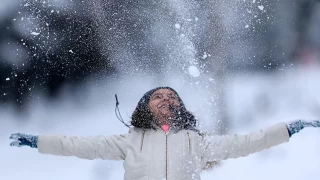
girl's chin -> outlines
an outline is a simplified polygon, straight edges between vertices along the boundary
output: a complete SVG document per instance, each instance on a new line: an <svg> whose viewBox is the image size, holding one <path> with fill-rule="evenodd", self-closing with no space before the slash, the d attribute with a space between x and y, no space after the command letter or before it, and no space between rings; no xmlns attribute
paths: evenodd
<svg viewBox="0 0 320 180"><path fill-rule="evenodd" d="M162 113L159 117L158 115L158 119L170 119L172 116L171 112L167 112L169 113Z"/></svg>
<svg viewBox="0 0 320 180"><path fill-rule="evenodd" d="M167 113L163 113L162 115L164 118L168 118L172 117L172 113L170 112L165 112Z"/></svg>

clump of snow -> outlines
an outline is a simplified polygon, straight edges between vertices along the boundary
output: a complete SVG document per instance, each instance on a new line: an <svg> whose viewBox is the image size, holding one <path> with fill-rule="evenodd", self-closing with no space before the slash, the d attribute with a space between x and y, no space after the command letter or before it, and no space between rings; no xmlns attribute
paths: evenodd
<svg viewBox="0 0 320 180"><path fill-rule="evenodd" d="M211 57L211 54L209 54L206 52L205 51L202 57L200 58L205 59L208 57Z"/></svg>
<svg viewBox="0 0 320 180"><path fill-rule="evenodd" d="M181 29L181 25L177 23L175 25L176 30L177 29Z"/></svg>
<svg viewBox="0 0 320 180"><path fill-rule="evenodd" d="M249 28L249 27L248 23L246 26L245 24L245 28Z"/></svg>
<svg viewBox="0 0 320 180"><path fill-rule="evenodd" d="M196 77L200 76L200 72L198 68L195 66L191 65L188 69L189 73L192 77Z"/></svg>
<svg viewBox="0 0 320 180"><path fill-rule="evenodd" d="M262 5L257 7L262 11L263 9L264 11L264 6Z"/></svg>
<svg viewBox="0 0 320 180"><path fill-rule="evenodd" d="M11 78L6 78L6 81L9 81L10 79Z"/></svg>
<svg viewBox="0 0 320 180"><path fill-rule="evenodd" d="M202 59L206 59L208 56L209 55L205 54L202 56Z"/></svg>
<svg viewBox="0 0 320 180"><path fill-rule="evenodd" d="M30 34L36 36L40 34L41 33L35 32L33 32Z"/></svg>

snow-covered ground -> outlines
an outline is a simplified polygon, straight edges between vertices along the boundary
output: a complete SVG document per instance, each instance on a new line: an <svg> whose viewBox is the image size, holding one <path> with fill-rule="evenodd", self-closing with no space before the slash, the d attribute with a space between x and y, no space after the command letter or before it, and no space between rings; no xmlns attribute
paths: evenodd
<svg viewBox="0 0 320 180"><path fill-rule="evenodd" d="M0 110L1 117L0 136L0 179L11 180L31 179L62 180L76 179L81 180L107 180L122 179L123 175L122 162L96 160L92 161L79 159L71 157L62 157L38 154L36 149L10 147L8 138L11 133L20 132L35 134L48 133L56 133L70 135L94 135L101 134L108 135L128 132L126 127L119 122L114 114L114 93L118 93L122 115L127 120L144 92L158 85L146 80L140 82L129 79L120 83L101 82L92 84L84 85L83 91L79 90L77 98L72 97L73 92L64 91L58 100L49 101L40 95L33 102L26 114L20 116L9 107ZM293 69L285 71L279 71L273 74L256 74L252 75L244 74L231 77L226 86L227 94L228 108L233 125L230 133L246 133L260 129L278 122L293 120L297 118L319 119L320 113L320 68L310 68L308 69ZM309 128L291 138L290 142L268 150L243 158L229 160L222 162L222 166L202 174L203 180L219 179L228 180L240 179L249 180L259 180L282 179L299 180L303 179L314 180L319 180L320 156L320 129ZM200 88L184 87L173 81L169 85L176 89L185 101L188 108L197 114L197 106L202 103L206 93L194 93L190 96L191 92Z"/></svg>

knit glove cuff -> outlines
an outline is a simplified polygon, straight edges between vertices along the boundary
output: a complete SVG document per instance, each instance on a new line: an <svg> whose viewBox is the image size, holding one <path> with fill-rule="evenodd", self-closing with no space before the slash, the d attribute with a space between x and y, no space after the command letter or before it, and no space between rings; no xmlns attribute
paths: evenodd
<svg viewBox="0 0 320 180"><path fill-rule="evenodd" d="M315 120L315 121L296 120L291 122L286 123L288 130L290 138L293 134L297 133L306 127L320 127L320 121Z"/></svg>

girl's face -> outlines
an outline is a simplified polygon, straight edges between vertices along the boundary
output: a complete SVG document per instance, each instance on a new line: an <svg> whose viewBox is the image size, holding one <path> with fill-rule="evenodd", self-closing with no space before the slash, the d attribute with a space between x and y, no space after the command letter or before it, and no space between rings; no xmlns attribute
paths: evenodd
<svg viewBox="0 0 320 180"><path fill-rule="evenodd" d="M180 106L180 104L177 95L172 91L168 89L159 89L152 94L149 101L148 106L153 115L159 120L163 119L167 119L172 116L172 114L169 108L169 106Z"/></svg>

